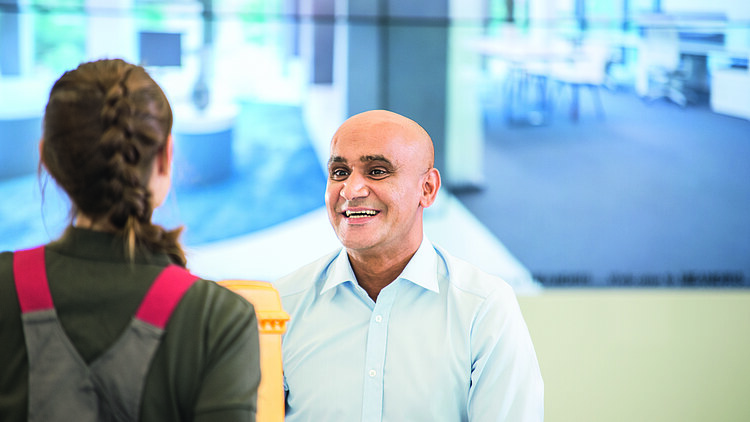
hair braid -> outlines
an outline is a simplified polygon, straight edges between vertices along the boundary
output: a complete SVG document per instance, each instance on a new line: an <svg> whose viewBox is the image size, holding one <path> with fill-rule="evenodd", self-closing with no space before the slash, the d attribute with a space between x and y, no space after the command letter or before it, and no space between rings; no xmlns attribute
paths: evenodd
<svg viewBox="0 0 750 422"><path fill-rule="evenodd" d="M135 68L131 67L124 72L119 81L112 86L105 95L105 99L101 114L104 131L101 139L102 153L110 171L109 180L111 197L116 198L109 216L110 223L119 229L124 229L130 217L141 223L150 221L150 209L149 205L150 195L144 179L139 171L139 167L141 155L139 149L138 140L134 135L134 108L128 96L127 78Z"/></svg>
<svg viewBox="0 0 750 422"><path fill-rule="evenodd" d="M124 237L129 255L133 259L137 249L144 248L150 251L168 253L176 263L185 266L185 257L178 240L181 228L169 231L151 222L153 212L152 195L149 189L149 180L155 157L165 147L172 125L171 109L163 92L141 67L118 60L101 60L80 65L77 69L66 73L53 86L45 115L42 161L50 173L69 195L76 209L95 221L105 221Z"/></svg>

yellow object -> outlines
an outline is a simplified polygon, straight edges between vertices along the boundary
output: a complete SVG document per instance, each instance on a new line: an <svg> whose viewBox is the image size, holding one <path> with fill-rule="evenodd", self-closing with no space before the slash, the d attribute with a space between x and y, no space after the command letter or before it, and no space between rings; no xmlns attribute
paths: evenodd
<svg viewBox="0 0 750 422"><path fill-rule="evenodd" d="M282 308L279 294L273 286L267 282L246 280L225 280L217 282L240 295L253 304L258 319L260 339L260 349L261 381L258 392L258 409L256 419L260 422L280 422L284 421L285 411L281 349L281 336L286 330L286 326L289 316Z"/></svg>

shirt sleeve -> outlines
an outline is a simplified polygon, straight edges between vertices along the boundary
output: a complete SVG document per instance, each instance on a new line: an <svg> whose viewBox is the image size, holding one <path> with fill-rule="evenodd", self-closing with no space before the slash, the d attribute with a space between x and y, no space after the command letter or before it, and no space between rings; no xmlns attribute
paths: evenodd
<svg viewBox="0 0 750 422"><path fill-rule="evenodd" d="M472 353L472 371L468 405L469 421L486 421L529 422L543 421L544 411L544 398L542 377L532 342L515 295L509 285L504 288L495 290L484 302L477 313L472 329L471 341Z"/></svg>

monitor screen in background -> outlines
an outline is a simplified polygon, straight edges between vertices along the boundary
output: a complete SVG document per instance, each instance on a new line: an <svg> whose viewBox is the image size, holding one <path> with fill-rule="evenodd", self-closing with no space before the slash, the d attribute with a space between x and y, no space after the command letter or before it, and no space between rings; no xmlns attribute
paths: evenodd
<svg viewBox="0 0 750 422"><path fill-rule="evenodd" d="M181 33L149 32L140 32L139 37L140 59L141 65L149 67L157 66L162 67L181 67L181 62L182 51L181 44Z"/></svg>

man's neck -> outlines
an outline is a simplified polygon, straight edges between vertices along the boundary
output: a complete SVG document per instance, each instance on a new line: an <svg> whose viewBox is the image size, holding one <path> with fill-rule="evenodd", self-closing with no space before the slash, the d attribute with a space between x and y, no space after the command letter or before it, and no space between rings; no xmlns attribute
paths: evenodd
<svg viewBox="0 0 750 422"><path fill-rule="evenodd" d="M399 276L416 252L416 249L410 253L398 255L374 254L365 254L347 250L350 263L357 279L358 283L375 302L381 290L391 283Z"/></svg>

